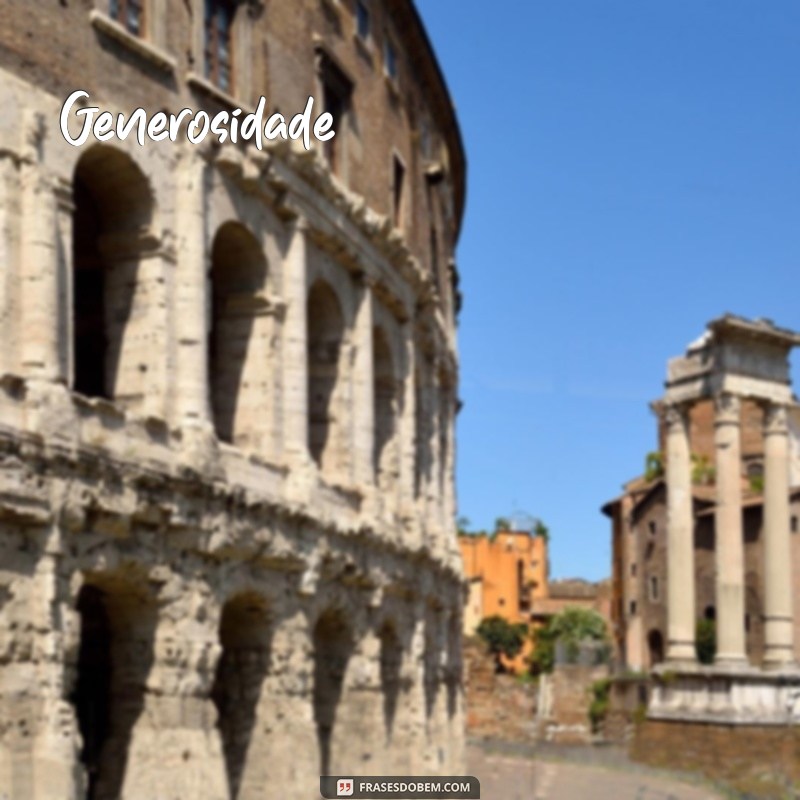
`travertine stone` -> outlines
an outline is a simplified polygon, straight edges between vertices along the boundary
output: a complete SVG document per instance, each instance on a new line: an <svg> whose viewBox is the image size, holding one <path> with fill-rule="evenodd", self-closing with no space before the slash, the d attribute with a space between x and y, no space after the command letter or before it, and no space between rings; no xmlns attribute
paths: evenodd
<svg viewBox="0 0 800 800"><path fill-rule="evenodd" d="M690 664L695 662L695 607L693 571L694 554L690 456L686 408L672 405L667 411L667 451L666 455L668 564L668 639L667 660L675 664Z"/></svg>
<svg viewBox="0 0 800 800"><path fill-rule="evenodd" d="M771 404L766 409L764 427L764 558L765 570L764 593L765 645L764 666L770 669L786 668L794 663L793 599L789 521L789 474L787 430L787 408L782 405Z"/></svg>
<svg viewBox="0 0 800 800"><path fill-rule="evenodd" d="M719 667L741 667L747 664L745 649L745 622L743 516L741 500L741 460L740 427L741 406L738 396L722 393L716 398L715 409L716 489L717 501L715 515L716 547L717 647L715 661Z"/></svg>

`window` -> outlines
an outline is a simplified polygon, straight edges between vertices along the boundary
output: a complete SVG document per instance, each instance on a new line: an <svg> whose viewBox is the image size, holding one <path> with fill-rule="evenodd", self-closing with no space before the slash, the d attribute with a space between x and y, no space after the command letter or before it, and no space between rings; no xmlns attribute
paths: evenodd
<svg viewBox="0 0 800 800"><path fill-rule="evenodd" d="M635 616L637 612L637 604L635 600L631 600L629 604L629 612L630 616Z"/></svg>
<svg viewBox="0 0 800 800"><path fill-rule="evenodd" d="M790 522L790 528L792 533L798 533L798 517L792 514Z"/></svg>
<svg viewBox="0 0 800 800"><path fill-rule="evenodd" d="M395 155L393 158L393 220L395 227L401 227L403 220L403 201L405 173L405 167L400 159Z"/></svg>
<svg viewBox="0 0 800 800"><path fill-rule="evenodd" d="M143 0L110 0L109 7L109 15L130 33L138 36L143 34Z"/></svg>
<svg viewBox="0 0 800 800"><path fill-rule="evenodd" d="M660 597L659 592L659 582L657 576L650 576L648 583L648 590L649 598L651 602L658 602Z"/></svg>
<svg viewBox="0 0 800 800"><path fill-rule="evenodd" d="M231 91L233 86L232 53L232 25L236 7L236 3L231 0L205 0L205 75L214 85L225 91Z"/></svg>
<svg viewBox="0 0 800 800"><path fill-rule="evenodd" d="M397 76L397 56L395 47L387 35L384 42L384 63L385 71L389 78L396 80Z"/></svg>
<svg viewBox="0 0 800 800"><path fill-rule="evenodd" d="M366 0L358 0L356 7L356 13L357 33L360 38L365 41L369 38L370 32L370 12Z"/></svg>
<svg viewBox="0 0 800 800"><path fill-rule="evenodd" d="M632 577L636 577L637 573L637 565L636 563L632 563L630 567L630 573Z"/></svg>
<svg viewBox="0 0 800 800"><path fill-rule="evenodd" d="M343 168L345 135L345 126L350 108L350 102L352 91L352 83L342 71L334 64L330 58L323 56L321 63L321 79L324 111L331 114L333 121L332 129L337 134L323 143L323 151L333 173L342 175Z"/></svg>
<svg viewBox="0 0 800 800"><path fill-rule="evenodd" d="M651 535L655 535L657 531L656 521L650 520L648 523L648 528L649 532Z"/></svg>

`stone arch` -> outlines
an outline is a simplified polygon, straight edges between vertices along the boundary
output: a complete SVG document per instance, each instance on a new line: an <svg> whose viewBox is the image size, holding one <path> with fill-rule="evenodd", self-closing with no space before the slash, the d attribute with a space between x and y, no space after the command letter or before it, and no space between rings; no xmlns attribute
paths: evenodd
<svg viewBox="0 0 800 800"><path fill-rule="evenodd" d="M395 362L388 335L382 326L375 326L373 330L373 350L374 414L375 428L373 462L375 478L380 488L388 488L396 483L399 471L398 455L396 445L396 435L400 396L400 389Z"/></svg>
<svg viewBox="0 0 800 800"><path fill-rule="evenodd" d="M209 332L209 377L210 399L215 429L220 440L240 445L253 435L261 409L257 373L266 370L266 364L254 365L249 357L256 317L267 309L264 291L267 274L267 261L259 242L249 229L239 222L229 221L220 226L214 238L211 251L211 324Z"/></svg>
<svg viewBox="0 0 800 800"><path fill-rule="evenodd" d="M321 470L335 472L343 466L344 456L344 409L341 401L339 388L342 382L342 353L345 334L345 320L339 300L331 286L321 278L312 285L307 303L308 337L309 452Z"/></svg>
<svg viewBox="0 0 800 800"><path fill-rule="evenodd" d="M354 648L354 640L353 633L342 612L330 609L320 616L313 630L314 675L313 698L313 708L320 753L320 775L330 774L333 751L333 735L338 707L341 699L347 667Z"/></svg>
<svg viewBox="0 0 800 800"><path fill-rule="evenodd" d="M211 696L218 713L218 728L220 732L231 799L238 799L248 761L248 755L256 724L262 687L270 665L273 626L266 601L256 592L244 591L229 599L223 607L220 620L219 635L222 652L218 663Z"/></svg>
<svg viewBox="0 0 800 800"><path fill-rule="evenodd" d="M146 389L146 373L151 367L153 330L146 317L146 310L157 306L142 281L140 266L146 255L154 251L156 243L150 232L155 211L155 200L148 180L133 159L122 151L107 145L96 145L89 148L77 162L74 173L72 320L73 389L81 394L118 400L130 405L142 400Z"/></svg>
<svg viewBox="0 0 800 800"><path fill-rule="evenodd" d="M153 664L153 643L157 617L157 606L153 598L141 588L141 584L131 578L105 574L91 576L80 590L76 604L80 620L80 641L77 660L77 675L72 697L83 744L79 757L87 776L87 800L116 800L122 792L133 729L145 707L147 679Z"/></svg>

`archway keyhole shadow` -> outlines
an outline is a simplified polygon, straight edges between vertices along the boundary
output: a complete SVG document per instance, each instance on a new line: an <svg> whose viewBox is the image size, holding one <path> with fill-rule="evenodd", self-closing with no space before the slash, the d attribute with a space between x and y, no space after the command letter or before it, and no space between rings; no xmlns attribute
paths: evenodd
<svg viewBox="0 0 800 800"><path fill-rule="evenodd" d="M222 653L219 660L210 697L216 707L231 800L238 798L247 764L248 754L257 722L263 684L270 667L273 627L267 604L261 596L247 591L232 598L223 606L219 630Z"/></svg>
<svg viewBox="0 0 800 800"><path fill-rule="evenodd" d="M330 775L333 735L337 711L342 695L347 666L354 649L353 634L342 613L338 611L328 611L323 614L316 623L313 633L314 666L313 708L317 731L320 755L320 775Z"/></svg>

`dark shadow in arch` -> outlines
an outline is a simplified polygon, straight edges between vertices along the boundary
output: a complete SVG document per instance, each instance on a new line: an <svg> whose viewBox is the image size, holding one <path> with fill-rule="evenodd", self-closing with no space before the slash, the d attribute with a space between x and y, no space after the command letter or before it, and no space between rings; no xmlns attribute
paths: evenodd
<svg viewBox="0 0 800 800"><path fill-rule="evenodd" d="M307 303L308 352L309 449L312 458L322 468L330 448L337 445L337 425L342 423L337 417L338 410L331 407L340 372L340 356L345 330L345 324L341 307L334 291L325 281L317 280L310 290Z"/></svg>
<svg viewBox="0 0 800 800"><path fill-rule="evenodd" d="M380 680L383 699L383 707L387 741L391 741L401 685L401 674L403 654L402 644L393 623L387 622L382 628L379 635L381 644L380 651Z"/></svg>
<svg viewBox="0 0 800 800"><path fill-rule="evenodd" d="M237 436L236 413L244 390L242 379L256 315L263 300L258 294L265 286L267 274L267 261L256 238L245 226L237 222L226 222L217 231L212 245L210 274L212 302L211 327L209 333L209 376L210 398L216 432L220 440L233 443Z"/></svg>
<svg viewBox="0 0 800 800"><path fill-rule="evenodd" d="M153 645L157 619L157 603L132 579L109 575L92 576L79 593L77 607L81 620L81 638L78 656L76 685L72 697L84 746L79 757L87 772L87 800L116 800L122 792L133 729L145 707L147 679L154 661Z"/></svg>
<svg viewBox="0 0 800 800"><path fill-rule="evenodd" d="M149 229L154 211L154 200L148 180L135 162L126 153L106 145L93 145L77 161L73 179L74 209L73 220L73 285L72 296L73 318L74 390L86 395L112 399L121 392L117 385L122 342L131 314L137 283L139 260L148 243L141 235Z"/></svg>
<svg viewBox="0 0 800 800"><path fill-rule="evenodd" d="M218 713L218 726L221 736L231 800L238 798L250 746L258 715L259 701L264 680L269 670L273 630L265 599L253 592L245 592L230 599L223 608L219 631L222 652L217 668L211 696Z"/></svg>
<svg viewBox="0 0 800 800"><path fill-rule="evenodd" d="M341 698L347 665L352 654L354 645L352 633L340 611L327 611L320 617L313 631L314 669L313 705L320 752L320 775L329 775L331 760L331 745L337 710Z"/></svg>

